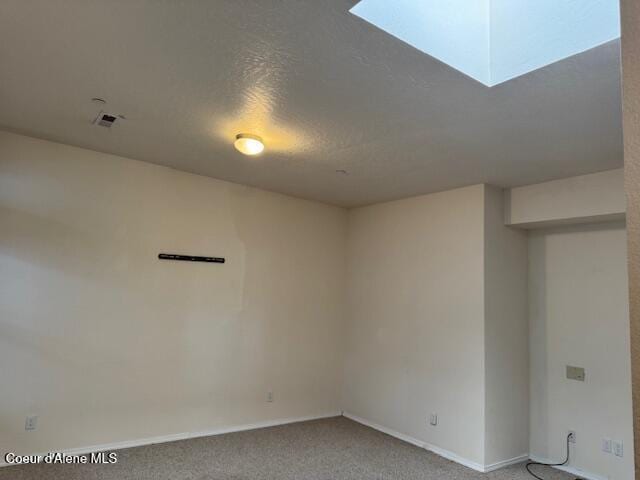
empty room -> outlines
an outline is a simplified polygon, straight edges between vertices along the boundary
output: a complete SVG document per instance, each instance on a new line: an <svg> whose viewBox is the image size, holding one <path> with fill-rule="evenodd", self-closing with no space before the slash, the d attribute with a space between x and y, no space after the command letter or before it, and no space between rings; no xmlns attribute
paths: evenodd
<svg viewBox="0 0 640 480"><path fill-rule="evenodd" d="M640 1L629 0L0 0L0 480L256 480L629 480L640 477L640 222Z"/></svg>

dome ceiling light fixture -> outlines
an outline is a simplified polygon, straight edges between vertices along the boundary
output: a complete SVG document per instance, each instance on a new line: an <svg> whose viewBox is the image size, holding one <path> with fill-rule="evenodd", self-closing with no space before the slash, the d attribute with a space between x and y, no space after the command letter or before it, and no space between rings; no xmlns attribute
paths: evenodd
<svg viewBox="0 0 640 480"><path fill-rule="evenodd" d="M251 156L260 154L264 149L264 144L261 137L252 134L242 133L238 133L234 142L234 147L240 152L246 155L250 155Z"/></svg>

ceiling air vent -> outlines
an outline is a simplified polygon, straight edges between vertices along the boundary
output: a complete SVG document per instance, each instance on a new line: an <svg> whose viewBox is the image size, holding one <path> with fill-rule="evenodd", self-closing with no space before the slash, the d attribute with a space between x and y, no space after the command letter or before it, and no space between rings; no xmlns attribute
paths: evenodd
<svg viewBox="0 0 640 480"><path fill-rule="evenodd" d="M123 118L120 116L111 114L101 111L96 118L93 123L102 127L111 128L115 123L118 118Z"/></svg>

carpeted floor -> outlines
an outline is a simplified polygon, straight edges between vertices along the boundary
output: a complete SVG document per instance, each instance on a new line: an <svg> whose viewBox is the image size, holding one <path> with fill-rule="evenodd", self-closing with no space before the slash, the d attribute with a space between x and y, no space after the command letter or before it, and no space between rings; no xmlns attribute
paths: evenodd
<svg viewBox="0 0 640 480"><path fill-rule="evenodd" d="M12 466L0 468L0 480L30 480L34 479L65 480L236 480L254 479L303 480L337 480L341 479L366 480L406 479L451 480L483 479L488 480L534 480L526 473L523 463L486 474L481 474L424 450L342 417L326 419L248 431L127 449L118 451L118 463L110 465L44 465ZM554 469L538 467L544 478L551 480L566 480L574 478Z"/></svg>

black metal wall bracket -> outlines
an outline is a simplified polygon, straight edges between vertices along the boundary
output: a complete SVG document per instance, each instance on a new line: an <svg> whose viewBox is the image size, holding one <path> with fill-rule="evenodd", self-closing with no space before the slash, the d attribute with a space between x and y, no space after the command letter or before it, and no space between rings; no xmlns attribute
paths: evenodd
<svg viewBox="0 0 640 480"><path fill-rule="evenodd" d="M191 261L192 262L218 263L225 263L225 257L216 257L198 256L186 255L172 254L160 253L157 257L161 260Z"/></svg>

